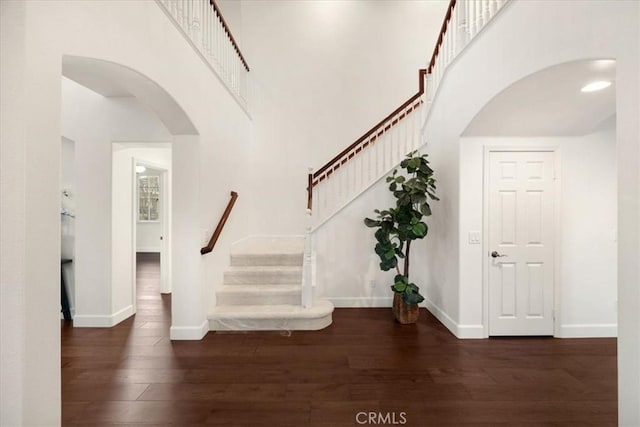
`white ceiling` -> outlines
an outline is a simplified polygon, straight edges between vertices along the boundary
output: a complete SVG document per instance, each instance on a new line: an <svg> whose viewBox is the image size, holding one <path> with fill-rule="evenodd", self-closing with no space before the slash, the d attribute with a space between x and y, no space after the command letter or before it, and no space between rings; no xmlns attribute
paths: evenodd
<svg viewBox="0 0 640 427"><path fill-rule="evenodd" d="M567 63L548 68L528 76L512 85L493 98L475 117L464 132L464 136L578 136L590 133L600 124L615 114L615 60L587 60ZM614 84L599 92L583 93L579 90L585 85L596 80L609 80Z"/></svg>

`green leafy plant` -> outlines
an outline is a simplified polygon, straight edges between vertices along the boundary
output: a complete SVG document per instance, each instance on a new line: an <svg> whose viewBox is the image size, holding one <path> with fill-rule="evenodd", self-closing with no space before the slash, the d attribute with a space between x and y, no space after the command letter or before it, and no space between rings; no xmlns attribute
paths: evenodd
<svg viewBox="0 0 640 427"><path fill-rule="evenodd" d="M409 304L416 304L423 301L424 297L419 292L419 287L409 281L409 262L411 245L412 241L425 238L428 232L428 225L422 220L431 214L429 200L439 200L436 196L436 181L433 177L434 172L429 165L428 155L413 151L400 164L400 168L407 173L401 173L396 169L385 179L396 200L395 206L385 210L374 210L377 215L376 219L365 218L364 222L367 227L376 228L375 235L376 243L375 252L380 258L380 268L384 271L395 269L397 273L391 288L394 292L401 294L404 301ZM400 270L399 259L403 259L404 269Z"/></svg>

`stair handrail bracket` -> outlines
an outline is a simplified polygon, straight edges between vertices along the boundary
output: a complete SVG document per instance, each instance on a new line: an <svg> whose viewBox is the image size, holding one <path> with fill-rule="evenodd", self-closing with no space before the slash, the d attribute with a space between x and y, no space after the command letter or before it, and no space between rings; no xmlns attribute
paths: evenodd
<svg viewBox="0 0 640 427"><path fill-rule="evenodd" d="M238 197L238 193L234 191L230 191L230 199L207 245L201 248L200 251L201 255L204 255L213 251L216 243L221 234L233 208Z"/></svg>
<svg viewBox="0 0 640 427"><path fill-rule="evenodd" d="M215 0L156 0L156 2L184 36L248 116L249 72L250 68L235 39Z"/></svg>

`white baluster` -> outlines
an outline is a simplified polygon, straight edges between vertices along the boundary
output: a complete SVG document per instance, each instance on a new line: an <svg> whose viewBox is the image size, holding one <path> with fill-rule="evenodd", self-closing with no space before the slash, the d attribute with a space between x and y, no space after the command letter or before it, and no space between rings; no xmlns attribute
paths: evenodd
<svg viewBox="0 0 640 427"><path fill-rule="evenodd" d="M380 172L385 173L390 167L390 161L392 145L392 128L386 129L386 125L383 125L383 139L384 147L383 156L384 154L383 161L383 165L384 163L383 170Z"/></svg>
<svg viewBox="0 0 640 427"><path fill-rule="evenodd" d="M214 40L213 49L215 60L216 66L220 75L219 68L220 64L219 45L221 27L219 24L217 12L214 9L213 14L213 23Z"/></svg>
<svg viewBox="0 0 640 427"><path fill-rule="evenodd" d="M486 25L489 20L490 16L490 12L489 7L490 9L490 2L494 1L492 0L482 0L483 2L483 19L482 17L483 23L483 27Z"/></svg>
<svg viewBox="0 0 640 427"><path fill-rule="evenodd" d="M190 36L189 19L188 12L188 0L181 0L182 16L182 26L187 34Z"/></svg>
<svg viewBox="0 0 640 427"><path fill-rule="evenodd" d="M416 143L415 138L415 134L416 126L420 126L423 124L419 120L419 112L422 107L418 107L418 109L413 111L411 115L409 125L408 127L410 135L409 144L408 148L405 154L412 152L414 148Z"/></svg>
<svg viewBox="0 0 640 427"><path fill-rule="evenodd" d="M399 155L396 163L399 163L407 152L407 148L410 140L409 128L408 126L410 122L413 111L410 113L408 113L410 106L405 111L405 117L402 124L402 145L399 150Z"/></svg>
<svg viewBox="0 0 640 427"><path fill-rule="evenodd" d="M367 183L365 179L366 165L366 154L364 150L362 150L359 155L359 189L362 189Z"/></svg>
<svg viewBox="0 0 640 427"><path fill-rule="evenodd" d="M212 64L215 62L215 16L213 12L212 8L208 7L207 9L207 21L208 35L209 57ZM206 5L208 6L208 1Z"/></svg>
<svg viewBox="0 0 640 427"><path fill-rule="evenodd" d="M176 12L176 16L179 26L184 29L183 14L183 8L182 10L183 4L183 0L179 0L177 1Z"/></svg>
<svg viewBox="0 0 640 427"><path fill-rule="evenodd" d="M407 109L403 109L398 115L398 121L393 131L393 139L394 141L392 149L392 154L393 152L391 163L392 168L397 162L397 160L400 156L402 139L401 138L401 131L402 121L399 119L406 110Z"/></svg>
<svg viewBox="0 0 640 427"><path fill-rule="evenodd" d="M200 4L202 3L197 0L190 0L190 7L192 15L193 29L193 38L197 46L199 46L199 49L204 52L203 37L203 25Z"/></svg>
<svg viewBox="0 0 640 427"><path fill-rule="evenodd" d="M335 189L332 210L332 212L336 210L337 206L339 206L340 202L342 198L343 186L343 173L344 169L341 167L335 171L332 177L335 181Z"/></svg>
<svg viewBox="0 0 640 427"><path fill-rule="evenodd" d="M312 213L311 209L307 209L306 214L306 232L305 247L303 267L304 274L303 279L302 294L301 303L303 308L311 308L313 301L312 278L312 232L311 234L312 226Z"/></svg>
<svg viewBox="0 0 640 427"><path fill-rule="evenodd" d="M477 15L476 17L477 5L476 0L472 0L468 2L469 8L469 34L471 40L474 36L475 36L477 27Z"/></svg>
<svg viewBox="0 0 640 427"><path fill-rule="evenodd" d="M319 183L316 187L315 186L313 192L314 202L314 206L316 206L313 211L317 220L320 219L325 209L326 203L324 195L322 191L323 186Z"/></svg>
<svg viewBox="0 0 640 427"><path fill-rule="evenodd" d="M447 26L446 33L447 48L446 49L447 54L447 58L445 66L446 68L450 64L453 59L453 32L451 26L451 19L450 19Z"/></svg>
<svg viewBox="0 0 640 427"><path fill-rule="evenodd" d="M208 26L208 14L206 8L207 2L200 2L199 5L200 9L200 13L202 24L202 42L203 52L209 60L209 49Z"/></svg>
<svg viewBox="0 0 640 427"><path fill-rule="evenodd" d="M454 6L454 7L450 21L449 20L448 30L451 34L452 44L452 60L456 57L458 50L458 28L459 30L458 23L458 16L459 6Z"/></svg>

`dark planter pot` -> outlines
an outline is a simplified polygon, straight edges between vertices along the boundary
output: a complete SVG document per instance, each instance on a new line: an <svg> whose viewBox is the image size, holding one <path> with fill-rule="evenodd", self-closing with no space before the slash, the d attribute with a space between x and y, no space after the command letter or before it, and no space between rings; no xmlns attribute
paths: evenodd
<svg viewBox="0 0 640 427"><path fill-rule="evenodd" d="M418 304L408 304L405 302L400 294L394 292L393 306L392 310L397 321L402 324L412 324L417 322L419 314L419 309Z"/></svg>

